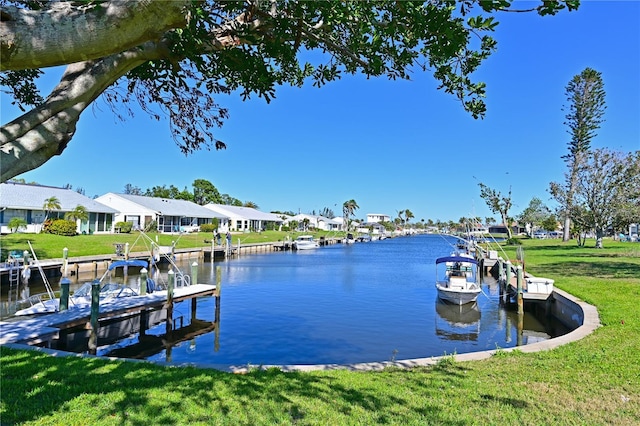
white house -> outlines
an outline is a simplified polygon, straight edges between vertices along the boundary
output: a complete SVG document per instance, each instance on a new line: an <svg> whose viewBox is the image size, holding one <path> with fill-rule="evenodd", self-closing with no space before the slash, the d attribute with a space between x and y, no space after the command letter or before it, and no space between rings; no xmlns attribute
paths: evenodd
<svg viewBox="0 0 640 426"><path fill-rule="evenodd" d="M155 222L155 228L160 232L181 232L205 224L211 223L217 218L220 226L225 226L229 220L227 216L218 214L211 210L187 200L172 199L126 194L118 194L110 192L99 197L95 200L116 210L115 222L133 222L133 229L143 229Z"/></svg>
<svg viewBox="0 0 640 426"><path fill-rule="evenodd" d="M378 235L385 235L386 231L385 227L379 223L375 222L367 222L359 224L356 228L356 232L365 234Z"/></svg>
<svg viewBox="0 0 640 426"><path fill-rule="evenodd" d="M212 203L202 206L218 215L228 217L228 227L220 227L219 232L236 231L244 232L255 231L263 231L269 229L277 229L283 224L283 219L279 216L275 214L262 212L256 209L247 207L217 204Z"/></svg>
<svg viewBox="0 0 640 426"><path fill-rule="evenodd" d="M89 220L77 221L77 232L82 234L105 233L111 233L116 210L97 201L70 189L48 186L8 182L0 184L0 233L9 233L8 223L13 217L23 218L27 223L26 232L35 233L40 232L47 213L43 208L47 199L55 197L61 208L50 212L46 218L51 219L64 218L65 213L71 212L78 206L84 206L89 216Z"/></svg>
<svg viewBox="0 0 640 426"><path fill-rule="evenodd" d="M391 222L391 218L389 215L381 214L367 214L366 217L366 223L370 223Z"/></svg>
<svg viewBox="0 0 640 426"><path fill-rule="evenodd" d="M333 219L317 215L299 214L288 218L288 224L292 221L298 222L298 230L315 229L329 231L338 231L342 229L343 225L342 220L338 218L333 218Z"/></svg>

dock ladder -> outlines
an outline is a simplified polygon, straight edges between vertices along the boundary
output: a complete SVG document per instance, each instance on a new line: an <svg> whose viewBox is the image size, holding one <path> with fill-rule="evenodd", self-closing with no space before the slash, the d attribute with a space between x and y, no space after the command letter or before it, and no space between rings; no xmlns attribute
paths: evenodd
<svg viewBox="0 0 640 426"><path fill-rule="evenodd" d="M19 291L21 271L21 262L17 259L11 259L7 261L7 265L9 270L9 287L8 300L9 306L17 304L19 297Z"/></svg>

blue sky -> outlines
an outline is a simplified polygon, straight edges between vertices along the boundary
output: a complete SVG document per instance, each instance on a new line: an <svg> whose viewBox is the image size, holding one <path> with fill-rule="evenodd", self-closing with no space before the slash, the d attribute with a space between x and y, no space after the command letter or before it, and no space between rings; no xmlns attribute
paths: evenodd
<svg viewBox="0 0 640 426"><path fill-rule="evenodd" d="M607 108L603 125L591 145L628 152L640 149L640 1L584 1L579 11L543 18L533 14L505 13L497 15L500 23L494 35L499 49L483 64L475 79L487 82L487 113L484 120L474 120L452 96L436 90L437 84L430 74L416 73L412 81L367 80L362 77L347 77L321 88L281 88L270 105L258 98L245 102L236 97L218 100L229 108L231 117L215 135L228 144L226 151L204 150L185 157L170 137L167 122L157 122L140 112L126 122L119 122L101 101L84 112L74 137L64 153L38 169L18 177L48 185L82 187L90 197L108 192L122 192L127 183L144 189L161 185L191 188L194 179L209 179L220 191L241 200L255 202L262 211L283 210L306 213L328 207L340 216L342 202L353 198L359 205L356 216L361 219L368 213L381 213L396 217L399 210L411 209L416 219L455 220L465 216L494 216L479 195L480 181L505 194L511 186L514 215L525 209L533 196L553 207L548 191L550 181L562 181L569 137L564 121L565 89L570 80L588 66L602 73L605 86ZM20 114L2 96L1 122L6 123Z"/></svg>

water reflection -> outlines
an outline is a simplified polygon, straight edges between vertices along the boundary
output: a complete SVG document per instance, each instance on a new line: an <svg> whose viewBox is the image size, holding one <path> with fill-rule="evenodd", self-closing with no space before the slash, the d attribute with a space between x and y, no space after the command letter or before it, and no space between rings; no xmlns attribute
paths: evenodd
<svg viewBox="0 0 640 426"><path fill-rule="evenodd" d="M229 365L305 364L370 362L426 357L510 347L553 336L548 327L527 312L520 328L517 315L500 305L496 285L488 277L483 284L483 292L476 304L460 306L445 305L438 300L435 285L435 259L450 252L450 242L440 236L427 235L343 246L335 245L299 253L283 252L254 254L213 264L203 263L198 266L199 281L222 284L221 298L208 297L197 299L197 321L192 321L192 306L188 303L176 304L172 321L184 320L182 326L176 323L171 337L162 323L149 327L144 333L136 332L119 342L103 346L100 353L176 363L195 363ZM189 271L192 259L179 266ZM192 327L179 332L181 327Z"/></svg>
<svg viewBox="0 0 640 426"><path fill-rule="evenodd" d="M438 299L435 304L438 317L436 320L436 334L439 338L447 340L456 340L460 341L477 340L480 333L480 325L481 313L477 303L472 303L461 305L447 303Z"/></svg>

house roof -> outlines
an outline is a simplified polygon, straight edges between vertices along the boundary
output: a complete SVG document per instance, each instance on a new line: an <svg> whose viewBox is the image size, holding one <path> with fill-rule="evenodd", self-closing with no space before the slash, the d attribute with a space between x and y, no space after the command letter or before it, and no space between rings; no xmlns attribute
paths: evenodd
<svg viewBox="0 0 640 426"><path fill-rule="evenodd" d="M240 217L249 220L257 220L277 222L282 222L281 216L271 213L266 213L253 208L247 207L217 204L211 203L204 206L206 208L223 215L226 217Z"/></svg>
<svg viewBox="0 0 640 426"><path fill-rule="evenodd" d="M56 197L60 205L59 211L64 212L72 211L79 205L84 206L89 212L100 213L117 213L116 210L81 194L73 190L49 186L9 182L0 184L0 207L14 209L37 210L42 211L46 200L52 197Z"/></svg>
<svg viewBox="0 0 640 426"><path fill-rule="evenodd" d="M99 198L106 200L109 196L118 197L136 204L142 207L153 211L162 216L179 216L205 218L226 218L226 216L219 216L209 209L187 200L173 199L154 197L126 194L107 193Z"/></svg>

